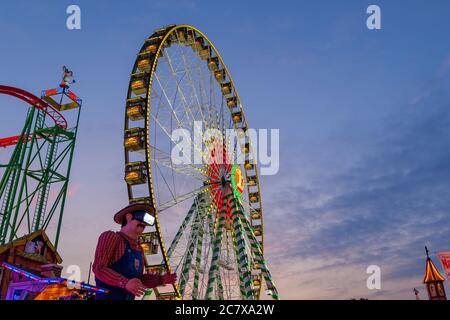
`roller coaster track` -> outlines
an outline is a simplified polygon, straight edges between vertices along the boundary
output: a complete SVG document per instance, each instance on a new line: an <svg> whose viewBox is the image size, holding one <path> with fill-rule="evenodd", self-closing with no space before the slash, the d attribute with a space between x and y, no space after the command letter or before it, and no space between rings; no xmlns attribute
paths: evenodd
<svg viewBox="0 0 450 320"><path fill-rule="evenodd" d="M63 129L67 129L67 122L65 118L54 108L39 98L28 92L24 90L18 88L0 85L0 94L3 94L15 97L27 103L37 109L41 110L53 120L56 126ZM0 138L0 147L4 147L3 148L11 146L16 145L20 139L24 139L30 140L31 136L26 137L16 136L5 138Z"/></svg>

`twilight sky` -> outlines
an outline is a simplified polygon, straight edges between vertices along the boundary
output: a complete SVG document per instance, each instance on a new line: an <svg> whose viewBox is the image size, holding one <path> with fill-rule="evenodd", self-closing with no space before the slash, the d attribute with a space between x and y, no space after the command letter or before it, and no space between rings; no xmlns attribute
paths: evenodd
<svg viewBox="0 0 450 320"><path fill-rule="evenodd" d="M169 24L189 23L204 31L217 47L230 70L244 105L249 125L254 128L280 128L280 170L277 175L261 177L261 184L265 216L266 256L283 299L344 299L364 297L372 299L414 299L412 288L417 287L424 299L427 293L421 283L425 264L424 245L428 246L439 269L436 252L450 250L450 41L450 2L445 0L423 1L280 1L276 2L244 1L214 2L210 1L46 1L0 2L0 83L23 88L38 95L42 89L53 87L59 82L61 66L65 64L73 69L78 83L72 88L84 101L81 123L64 222L60 250L65 266L79 264L86 276L98 236L103 230L117 229L112 220L112 214L128 202L123 178L123 125L124 105L130 72L137 52L145 39L156 29ZM26 109L14 100L1 96L0 136L4 137L20 133ZM366 28L366 8L371 4L380 5L382 12L382 30L371 31ZM77 3L82 9L82 30L66 30L66 7ZM368 290L366 268L370 265L381 266L381 290ZM7 159L7 150L0 150L0 163Z"/></svg>

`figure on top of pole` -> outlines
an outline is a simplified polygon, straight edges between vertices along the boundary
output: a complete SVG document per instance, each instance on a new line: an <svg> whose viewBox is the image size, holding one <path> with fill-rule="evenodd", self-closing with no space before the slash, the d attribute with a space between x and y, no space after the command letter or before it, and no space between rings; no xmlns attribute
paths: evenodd
<svg viewBox="0 0 450 320"><path fill-rule="evenodd" d="M60 87L66 89L64 88L69 88L69 84L72 84L76 82L73 77L73 72L70 70L65 66L63 66L63 71L62 82L60 83Z"/></svg>

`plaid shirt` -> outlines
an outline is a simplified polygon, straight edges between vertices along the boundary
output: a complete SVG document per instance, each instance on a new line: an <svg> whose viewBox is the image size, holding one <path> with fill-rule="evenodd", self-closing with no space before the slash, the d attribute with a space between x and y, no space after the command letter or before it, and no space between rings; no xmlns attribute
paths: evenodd
<svg viewBox="0 0 450 320"><path fill-rule="evenodd" d="M113 270L109 267L120 259L124 255L126 247L126 241L128 241L132 249L141 251L143 256L143 261L145 261L143 250L136 239L131 238L122 232L106 231L100 235L97 246L93 266L93 271L96 277L105 283L122 288L125 288L128 281L130 280L119 273ZM153 279L146 277L145 287L152 288L159 286L161 283L161 276L156 274L155 274ZM143 266L141 271L142 273L144 268Z"/></svg>

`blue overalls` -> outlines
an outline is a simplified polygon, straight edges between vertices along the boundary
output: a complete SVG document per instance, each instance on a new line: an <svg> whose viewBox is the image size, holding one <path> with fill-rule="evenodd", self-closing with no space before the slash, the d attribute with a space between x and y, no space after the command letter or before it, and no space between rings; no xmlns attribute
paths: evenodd
<svg viewBox="0 0 450 320"><path fill-rule="evenodd" d="M126 246L124 255L116 262L108 267L111 269L129 279L137 278L141 278L143 274L143 260L142 251L132 249L130 244L128 240L121 235L126 242ZM123 288L118 287L109 285L103 282L96 277L95 278L97 286L109 290L109 293L98 293L96 296L96 300L134 300L135 296Z"/></svg>

